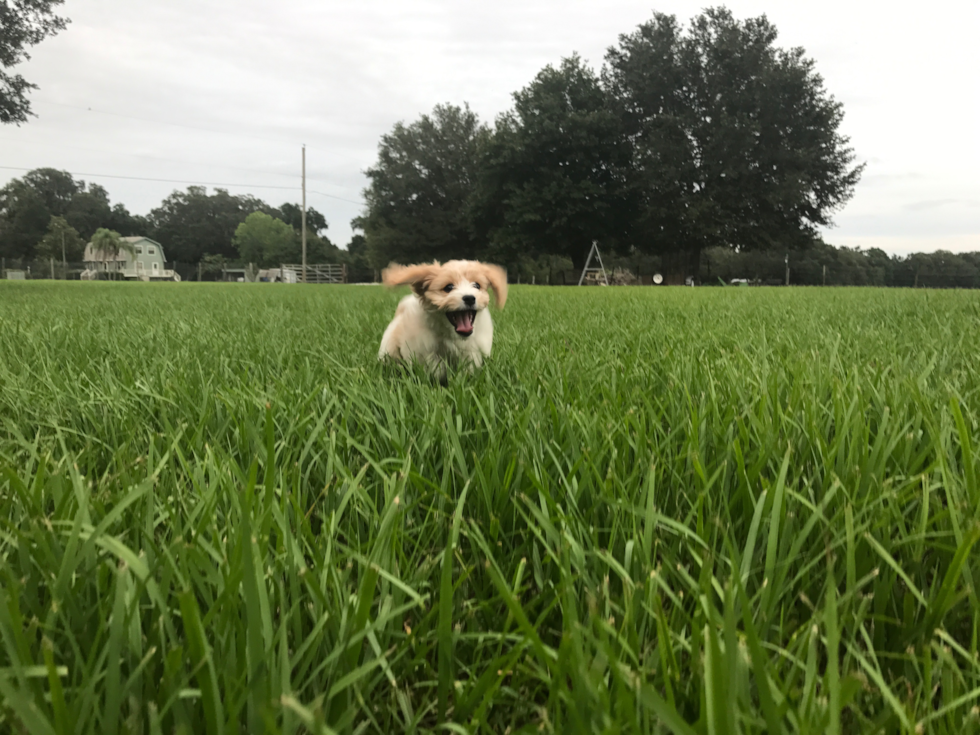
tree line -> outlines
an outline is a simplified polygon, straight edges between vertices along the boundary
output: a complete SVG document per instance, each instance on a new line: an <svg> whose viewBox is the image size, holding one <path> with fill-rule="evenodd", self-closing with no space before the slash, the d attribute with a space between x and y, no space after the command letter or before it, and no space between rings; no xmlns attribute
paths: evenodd
<svg viewBox="0 0 980 735"><path fill-rule="evenodd" d="M74 178L69 172L44 167L32 171L0 188L0 255L8 259L49 259L81 262L85 246L100 228L125 236L147 236L161 243L168 260L194 265L201 263L217 268L226 261L243 261L266 267L301 260L302 211L298 204L288 203L275 207L252 195L234 195L221 188L211 191L195 185L173 193L147 215L134 215L121 203L112 204L105 187ZM308 262L350 262L350 255L333 244L325 234L329 224L321 213L309 206L306 217Z"/></svg>
<svg viewBox="0 0 980 735"><path fill-rule="evenodd" d="M786 252L766 251L739 253L724 249L713 249L705 252L702 267L702 283L729 282L737 278L762 283L784 283L788 266L790 285L826 285L949 288L980 288L980 252L956 253L941 250L930 253L915 253L905 256L891 256L880 249L836 248L822 243L806 249Z"/></svg>
<svg viewBox="0 0 980 735"><path fill-rule="evenodd" d="M599 73L574 54L555 66L549 65L513 97L514 105L488 126L466 105L442 104L413 123L400 123L380 141L377 163L367 170L366 212L355 222L364 232L371 265L467 255L511 263L522 257L562 256L581 269L594 239L607 253L656 255L672 283L699 273L702 253L712 247L744 252L809 248L821 241L818 232L851 197L863 170L840 127L844 107L827 92L813 62L801 48L778 48L776 27L763 16L739 21L726 8L708 8L684 27L675 16L658 13L609 48Z"/></svg>
<svg viewBox="0 0 980 735"><path fill-rule="evenodd" d="M980 252L955 253L941 250L930 253L913 253L905 256L891 255L878 248L865 249L833 246L819 242L804 249L736 251L725 247L706 248L701 254L700 283L706 286L728 285L743 281L759 285L784 285L789 269L789 284L795 286L860 286L954 288L980 288ZM509 265L508 274L512 282L560 285L577 284L581 274L569 258L558 256L524 256ZM602 258L609 281L616 284L651 284L653 275L664 272L664 260L659 256L636 251L626 254L604 254Z"/></svg>

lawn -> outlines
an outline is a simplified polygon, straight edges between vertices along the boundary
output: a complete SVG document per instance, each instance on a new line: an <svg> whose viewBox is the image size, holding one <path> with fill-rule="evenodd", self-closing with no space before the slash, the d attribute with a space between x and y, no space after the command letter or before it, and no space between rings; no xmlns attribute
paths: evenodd
<svg viewBox="0 0 980 735"><path fill-rule="evenodd" d="M980 561L980 296L977 292L846 289L513 287L506 309L496 313L494 356L478 375L452 374L447 388L376 363L377 344L400 295L373 287L0 282L0 732L59 733L633 733L959 733L980 731L980 611L976 587Z"/></svg>

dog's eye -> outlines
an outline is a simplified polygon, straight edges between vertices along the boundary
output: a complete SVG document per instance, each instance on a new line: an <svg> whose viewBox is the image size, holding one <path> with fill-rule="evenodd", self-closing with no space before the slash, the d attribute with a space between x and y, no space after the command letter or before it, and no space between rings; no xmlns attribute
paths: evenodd
<svg viewBox="0 0 980 735"><path fill-rule="evenodd" d="M478 291L481 287L479 283L473 283L472 285L473 285Z"/></svg>
<svg viewBox="0 0 980 735"><path fill-rule="evenodd" d="M450 292L454 289L454 285L452 284L447 284L442 290L447 293Z"/></svg>

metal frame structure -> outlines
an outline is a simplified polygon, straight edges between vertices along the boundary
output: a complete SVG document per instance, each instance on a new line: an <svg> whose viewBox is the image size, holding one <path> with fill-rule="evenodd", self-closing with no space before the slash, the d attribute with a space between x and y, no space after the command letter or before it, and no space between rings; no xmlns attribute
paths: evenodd
<svg viewBox="0 0 980 735"><path fill-rule="evenodd" d="M606 272L597 245L597 241L593 241L587 260L580 277L578 284L579 286L583 285L587 272L601 272L603 280L607 287L609 284ZM594 253L599 263L599 268L589 268Z"/></svg>

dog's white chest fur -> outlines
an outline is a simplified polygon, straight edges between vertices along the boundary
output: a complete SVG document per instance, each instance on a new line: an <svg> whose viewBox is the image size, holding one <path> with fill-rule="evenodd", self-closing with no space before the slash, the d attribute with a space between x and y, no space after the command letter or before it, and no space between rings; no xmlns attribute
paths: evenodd
<svg viewBox="0 0 980 735"><path fill-rule="evenodd" d="M397 307L395 316L384 332L379 352L379 359L390 357L423 362L431 371L443 374L447 362L469 363L474 367L481 367L484 357L491 354L493 334L493 323L488 309L480 309L474 317L472 334L465 338L458 335L443 311L426 311L415 294L403 298Z"/></svg>

